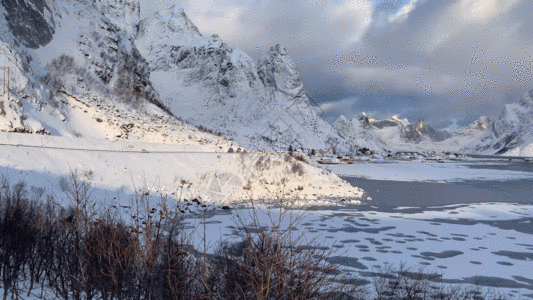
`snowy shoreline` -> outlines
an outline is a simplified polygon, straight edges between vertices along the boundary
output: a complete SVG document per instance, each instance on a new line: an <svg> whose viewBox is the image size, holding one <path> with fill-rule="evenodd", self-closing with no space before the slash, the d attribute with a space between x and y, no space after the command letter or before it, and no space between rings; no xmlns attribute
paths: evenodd
<svg viewBox="0 0 533 300"><path fill-rule="evenodd" d="M400 161L390 161L388 162L366 162L362 163L358 162L348 165L344 164L326 165L318 165L321 167L341 177L357 177L378 180L405 181L449 182L458 182L468 180L499 181L503 181L525 179L533 179L533 173L527 172L472 168L469 166L494 164L499 162L477 161L461 161L441 163L418 161L412 161L408 162Z"/></svg>

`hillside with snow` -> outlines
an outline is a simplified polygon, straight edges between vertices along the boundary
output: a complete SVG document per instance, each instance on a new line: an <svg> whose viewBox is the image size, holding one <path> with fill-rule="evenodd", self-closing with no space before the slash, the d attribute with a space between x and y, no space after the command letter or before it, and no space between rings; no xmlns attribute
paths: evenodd
<svg viewBox="0 0 533 300"><path fill-rule="evenodd" d="M203 38L180 8L175 7L140 21L139 2L118 0L78 1L48 0L36 5L30 0L0 4L0 80L8 89L0 91L0 131L11 133L0 135L2 169L9 174L20 174L32 184L58 185L52 182L74 170L91 174L90 179L103 194L119 191L132 195L142 183L158 182L158 192L174 194L183 179L191 189L179 197L199 197L206 201L223 204L236 188L243 196L240 200L284 197L309 200L327 197L333 199L361 197L362 191L351 186L334 175L283 154L254 152L258 149L285 150L289 145L327 149L328 141L341 139L309 105L294 65L282 47L274 47L265 60L257 65L242 51L230 48L215 37ZM217 186L222 181L232 183L231 188L223 192Z"/></svg>
<svg viewBox="0 0 533 300"><path fill-rule="evenodd" d="M333 174L301 162L287 155L218 152L212 147L200 145L150 143L134 141L108 141L15 133L0 133L0 147L2 154L0 158L0 172L12 182L25 181L30 185L57 193L61 191L61 178L68 178L71 172L77 172L81 179L90 182L95 188L93 195L96 199L102 199L114 205L131 205L131 196L140 193L150 193L156 202L162 195L183 205L195 198L211 207L233 204L251 200L271 200L290 199L293 205L308 205L358 203L357 198L362 197L362 190L353 187Z"/></svg>
<svg viewBox="0 0 533 300"><path fill-rule="evenodd" d="M346 148L346 145L330 125L319 117L317 109L310 106L299 75L285 48L279 45L272 47L266 56L257 62L241 50L233 48L216 36L204 37L189 19L181 7L174 6L169 9L155 14L141 21L135 43L143 57L145 57L150 71L152 84L172 113L180 117L190 119L192 123L227 133L244 147L265 150L286 150L291 145L295 148L320 149L327 150L333 146Z"/></svg>
<svg viewBox="0 0 533 300"><path fill-rule="evenodd" d="M522 99L511 104L507 104L499 118L491 125L490 130L476 140L464 147L461 151L468 153L491 154L517 156L533 156L533 91L529 91Z"/></svg>

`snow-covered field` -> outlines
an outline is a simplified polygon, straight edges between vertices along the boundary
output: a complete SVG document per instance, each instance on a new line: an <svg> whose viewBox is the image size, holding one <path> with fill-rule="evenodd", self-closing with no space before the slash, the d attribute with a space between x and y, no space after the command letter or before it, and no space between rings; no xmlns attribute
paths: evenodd
<svg viewBox="0 0 533 300"><path fill-rule="evenodd" d="M133 194L147 191L152 195L159 193L166 194L170 200L201 198L207 207L198 206L194 211L209 210L237 200L284 197L298 204L327 205L321 208L311 207L293 229L295 235L303 234L306 240L316 239L335 251L329 262L340 265L344 271L372 282L373 274L391 265L398 266L402 263L416 271L422 266L426 272L442 272L442 283L480 285L484 287L497 287L514 296L533 294L533 277L530 271L533 266L533 205L506 203L482 203L430 208L415 213L400 206L393 212L359 208L357 198L362 196L362 191L347 184L333 174L363 177L371 179L397 181L454 182L468 180L498 181L533 180L533 172L472 168L475 164L505 164L500 161L481 162L473 160L458 162L435 163L418 161L377 163L357 163L350 165L322 165L323 170L303 164L303 174L298 176L298 170L291 171L292 161L281 155L263 156L257 153L229 153L204 145L155 144L136 141L110 141L9 133L0 133L0 172L14 183L22 179L32 186L45 188L55 194L61 194L61 179L76 169L81 177L91 181L95 189L93 196L103 200L103 205L130 206ZM247 215L244 207L223 212L216 209L208 215L205 224L205 237L212 247L220 240L235 241L240 238L235 222L236 215ZM204 237L204 218L192 215L185 220L193 230L196 244L201 250ZM278 183L284 177L291 179L281 190ZM243 189L249 181L254 181L248 189ZM268 224L268 216L262 215L263 221ZM156 195L152 198L156 203L160 198ZM341 201L339 197L345 197L349 201ZM277 212L272 211L275 220Z"/></svg>
<svg viewBox="0 0 533 300"><path fill-rule="evenodd" d="M533 277L531 271L533 267L533 205L485 203L470 205L457 205L414 214L404 214L401 209L393 213L385 213L369 211L358 211L357 207L328 209L308 211L293 230L295 235L303 235L306 240L318 239L326 247L335 249L330 262L340 265L343 270L372 282L372 272L380 272L390 266L398 267L402 264L413 271L417 271L421 268L427 272L437 272L443 275L441 282L468 285L479 285L484 288L504 288L500 291L515 296L533 296ZM206 233L208 241L229 240L237 240L233 215L215 215L206 221ZM198 246L203 242L203 219L187 220L197 230L195 236ZM271 214L275 220L278 214L273 210ZM268 224L268 218L264 215L264 222Z"/></svg>
<svg viewBox="0 0 533 300"><path fill-rule="evenodd" d="M443 284L457 284L474 287L478 285L487 290L494 289L515 299L527 299L533 297L533 207L533 203L527 199L516 199L523 204L490 202L480 203L457 203L452 205L429 207L423 203L424 208L401 207L382 209L379 203L372 204L372 199L368 199L364 206L355 206L328 208L317 208L306 211L293 231L295 235L303 235L306 241L316 239L334 252L329 262L337 264L346 272L371 282L375 273L385 272L389 266L398 268L402 265L414 272L421 269L426 272L436 272L443 276L438 280ZM436 182L454 184L469 181L495 182L494 188L511 181L533 182L533 172L498 169L499 165L504 166L504 161L464 161L441 163L415 162L367 163L329 165L321 166L343 176L361 176L377 180L425 182L428 186ZM206 224L208 240L235 240L239 237L235 230L234 215L216 215L208 219ZM193 228L203 228L202 220L188 220ZM195 236L199 243L203 240L202 229ZM446 195L429 195L424 197L448 197ZM411 190L413 196L424 191ZM274 220L277 215L276 211L271 211ZM532 170L524 164L523 170ZM423 199L424 195L417 195L417 199ZM470 168L477 165L483 168Z"/></svg>
<svg viewBox="0 0 533 300"><path fill-rule="evenodd" d="M413 271L423 270L442 274L441 282L446 284L479 285L486 289L495 288L513 298L527 299L533 296L533 278L531 271L533 264L533 202L522 193L515 203L484 202L472 203L466 199L453 205L430 207L415 209L400 206L393 209L382 209L369 198L365 207L352 207L328 209L315 209L308 211L294 232L304 234L308 240L321 239L324 244L336 251L331 261L340 265L348 272L372 281L372 274L384 270L389 266L398 267L402 264ZM344 164L322 166L339 175L359 176L376 180L425 182L429 186L434 183L462 184L466 182L485 182L484 186L493 184L491 189L497 189L503 185L519 181L525 184L533 184L533 173L530 163L520 162L520 168L509 168L509 163L498 160L468 160L442 163L420 162L358 163L351 165ZM217 230L210 231L214 237L230 238L228 233L223 234L222 224L232 223L226 218L218 216L209 220L212 225L222 221ZM447 198L445 194L438 195L434 194L416 195L427 191L411 190L412 195L419 199L438 197ZM428 206L421 202L419 206Z"/></svg>

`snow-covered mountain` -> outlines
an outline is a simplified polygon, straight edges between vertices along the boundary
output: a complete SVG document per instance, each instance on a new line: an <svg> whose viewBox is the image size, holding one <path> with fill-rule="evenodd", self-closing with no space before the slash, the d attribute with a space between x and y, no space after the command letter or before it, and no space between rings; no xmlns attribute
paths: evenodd
<svg viewBox="0 0 533 300"><path fill-rule="evenodd" d="M427 141L429 140L433 142L440 142L452 136L448 132L436 130L429 126L424 120L420 120L413 124L409 124L401 128L400 134L403 140L407 142L417 144L423 141Z"/></svg>
<svg viewBox="0 0 533 300"><path fill-rule="evenodd" d="M151 127L163 127L162 120L169 116L160 102L157 92L152 88L146 63L133 44L131 20L138 16L139 6L123 1L39 1L40 6L28 1L6 2L2 7L5 18L0 18L0 27L9 30L2 30L0 37L0 65L4 68L2 82L9 85L10 96L3 94L5 111L0 117L1 130L48 133L55 135L114 139L131 137L141 138L146 133L156 130ZM22 27L35 28L40 27L49 28L50 37L43 38L41 30L23 30ZM15 21L14 16L23 16ZM139 119L143 119L144 125L140 124ZM139 128L138 135L132 134Z"/></svg>
<svg viewBox="0 0 533 300"><path fill-rule="evenodd" d="M447 132L434 129L424 121L420 120L413 124L409 123L408 119L401 119L396 116L382 120L375 119L363 113L349 122L344 116L339 117L333 125L340 135L349 141L352 145L352 149L359 148L367 148L378 152L389 151L457 151L487 131L491 123L487 117L483 117L467 127L459 129L452 133Z"/></svg>
<svg viewBox="0 0 533 300"><path fill-rule="evenodd" d="M370 118L363 113L359 117L349 120L342 115L333 123L333 127L337 130L340 135L352 144L352 149L361 148L368 148L374 150L384 150L388 148L387 144L376 131L376 127L370 122ZM391 122L392 127L398 126L396 122Z"/></svg>
<svg viewBox="0 0 533 300"><path fill-rule="evenodd" d="M249 149L285 150L289 148L344 149L347 145L331 126L319 117L318 110L310 106L298 73L285 48L275 45L264 58L256 62L241 50L230 47L216 36L203 37L180 6L174 6L141 21L139 2L122 0L42 0L23 0L19 1L3 1L0 10L1 65L9 66L12 96L2 104L0 124L2 130L49 133L58 135L82 137L86 136L113 139L131 137L130 130L125 130L139 116L160 119L173 115L196 125L222 132ZM76 115L73 103L92 108L82 110L86 117Z"/></svg>
<svg viewBox="0 0 533 300"><path fill-rule="evenodd" d="M135 44L148 64L151 75L151 82L172 113L183 118L190 118L192 123L226 132L247 148L285 150L290 146L320 149L328 149L333 145L343 148L347 146L329 124L320 118L316 109L310 106L298 73L285 48L279 45L272 47L266 56L257 62L241 50L230 47L216 36L204 37L187 17L182 8L173 5L169 10L156 13L140 22L139 30Z"/></svg>
<svg viewBox="0 0 533 300"><path fill-rule="evenodd" d="M490 129L482 136L462 149L463 152L470 153L520 155L529 156L533 155L533 153L526 149L531 149L531 144L533 144L533 91L529 91L523 98L516 102L511 104L507 104L504 109L498 120L491 124Z"/></svg>
<svg viewBox="0 0 533 300"><path fill-rule="evenodd" d="M4 133L0 135L2 154L0 168L33 177L55 178L66 175L72 166L98 179L97 187L106 193L129 187L129 193L137 193L139 180L158 182L161 193L175 191L179 182L187 182L192 194L213 200L213 193L220 195L217 185L222 177L238 178L236 188L246 189L250 198L268 198L283 185L295 192L283 196L303 199L327 197L361 197L362 191L324 170L302 163L291 157L279 154L244 153L241 142L251 150L257 144L259 148L289 148L287 145L324 148L340 139L333 129L320 119L314 109L309 106L299 76L283 47L274 47L262 62L256 64L242 51L230 48L216 37L203 38L181 9L175 7L141 22L139 2L123 0L7 0L0 3L0 131L34 133L42 135ZM199 127L228 131L237 141ZM193 125L178 117L188 118ZM27 155L40 158L28 160ZM160 34L169 37L166 42Z"/></svg>

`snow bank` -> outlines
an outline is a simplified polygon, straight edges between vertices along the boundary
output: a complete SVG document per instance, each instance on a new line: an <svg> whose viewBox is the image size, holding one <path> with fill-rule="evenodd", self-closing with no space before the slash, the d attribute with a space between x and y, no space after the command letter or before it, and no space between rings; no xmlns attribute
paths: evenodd
<svg viewBox="0 0 533 300"><path fill-rule="evenodd" d="M25 180L31 185L49 188L53 191L59 189L59 177L68 175L73 169L93 183L102 198L121 190L125 195L131 195L139 191L165 194L176 200L198 198L217 204L238 203L252 199L291 199L302 200L297 204L304 205L309 200L315 200L323 198L345 198L344 202L359 203L353 200L362 197L362 190L353 187L333 174L297 161L293 158L278 154L242 153L219 153L194 146L176 145L162 145L127 141L103 142L95 140L7 133L0 133L0 143L12 146L1 145L0 170L15 180Z"/></svg>

